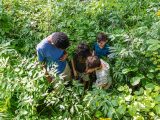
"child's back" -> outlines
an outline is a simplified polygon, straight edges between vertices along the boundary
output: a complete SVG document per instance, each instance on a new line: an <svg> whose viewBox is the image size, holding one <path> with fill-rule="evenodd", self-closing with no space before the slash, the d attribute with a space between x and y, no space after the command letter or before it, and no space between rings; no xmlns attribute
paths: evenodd
<svg viewBox="0 0 160 120"><path fill-rule="evenodd" d="M101 63L102 67L100 70L96 70L96 78L97 76L96 84L97 86L101 86L105 89L109 88L112 82L110 75L110 71L109 68L110 70L109 64L101 59Z"/></svg>
<svg viewBox="0 0 160 120"><path fill-rule="evenodd" d="M74 75L76 78L76 74L78 76L77 74L82 73L84 73L86 69L86 61L87 57L91 55L91 53L88 45L84 43L80 43L82 44L79 44L76 51L74 57L73 55L72 66Z"/></svg>
<svg viewBox="0 0 160 120"><path fill-rule="evenodd" d="M96 81L96 85L104 89L105 89L109 88L112 82L109 72L109 64L101 59L100 59L96 56L91 56L87 58L86 64L87 70L86 68L87 73L91 73L96 72L96 79L97 77Z"/></svg>
<svg viewBox="0 0 160 120"><path fill-rule="evenodd" d="M92 83L90 81L90 75L92 76L93 74L86 74L86 60L88 56L91 56L91 52L90 51L89 46L83 43L82 43L80 44L79 44L76 51L72 61L72 65L74 77L77 78L82 82L83 82L84 86L84 89L89 89Z"/></svg>

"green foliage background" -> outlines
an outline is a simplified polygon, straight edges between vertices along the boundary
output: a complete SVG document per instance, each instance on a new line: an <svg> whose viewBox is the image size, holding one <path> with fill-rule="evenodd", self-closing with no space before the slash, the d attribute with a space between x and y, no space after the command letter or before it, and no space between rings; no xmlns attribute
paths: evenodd
<svg viewBox="0 0 160 120"><path fill-rule="evenodd" d="M160 45L160 17L156 14L160 8L159 0L85 0L83 1L75 0L3 0L0 3L0 87L0 118L5 119L38 119L69 120L97 119L102 117L106 118L108 117L114 120L156 120L160 119ZM89 91L84 95L83 86L75 81L72 87L65 87L57 75L57 82L51 85L47 83L37 62L35 47L40 41L54 31L60 31L64 32L70 37L71 45L68 50L70 60L74 50L78 43L83 41L88 43L92 47L98 32L102 31L108 34L110 39L109 43L111 47L112 52L111 56L115 56L110 60L106 60L110 63L111 69L111 75L113 79L113 85L109 90L105 91L94 87L93 91ZM47 92L49 87L53 87L55 90L51 92Z"/></svg>

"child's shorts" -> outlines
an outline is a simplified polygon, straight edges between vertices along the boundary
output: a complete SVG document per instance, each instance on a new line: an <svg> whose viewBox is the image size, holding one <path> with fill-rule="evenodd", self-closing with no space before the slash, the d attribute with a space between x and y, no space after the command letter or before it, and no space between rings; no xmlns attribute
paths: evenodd
<svg viewBox="0 0 160 120"><path fill-rule="evenodd" d="M67 63L65 68L62 74L65 76L64 79L65 80L71 80L71 70L68 64L69 63Z"/></svg>

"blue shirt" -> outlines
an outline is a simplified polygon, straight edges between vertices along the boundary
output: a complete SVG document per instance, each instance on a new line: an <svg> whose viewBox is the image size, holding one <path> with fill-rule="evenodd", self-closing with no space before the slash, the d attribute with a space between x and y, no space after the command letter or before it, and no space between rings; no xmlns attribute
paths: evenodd
<svg viewBox="0 0 160 120"><path fill-rule="evenodd" d="M102 48L99 47L98 43L95 43L94 47L95 53L99 58L105 56L105 57L110 54L109 49L109 45L108 44L104 44L106 45Z"/></svg>
<svg viewBox="0 0 160 120"><path fill-rule="evenodd" d="M37 50L38 60L41 62L45 62L47 66L47 70L50 70L52 68L53 64L57 64L58 66L57 65L58 74L62 73L64 70L66 66L66 61L60 61L60 58L64 55L64 51L60 49L59 49L50 43L49 43L47 39L42 40L39 44L38 44L36 48Z"/></svg>

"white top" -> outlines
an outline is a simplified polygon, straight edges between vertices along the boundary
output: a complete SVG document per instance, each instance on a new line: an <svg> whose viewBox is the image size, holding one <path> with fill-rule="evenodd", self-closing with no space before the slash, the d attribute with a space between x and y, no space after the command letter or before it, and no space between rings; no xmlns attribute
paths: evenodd
<svg viewBox="0 0 160 120"><path fill-rule="evenodd" d="M110 73L109 68L110 70L109 64L101 59L101 63L102 67L100 70L96 70L96 78L97 76L96 85L100 86L99 85L107 84L107 83L111 84L112 78L111 80Z"/></svg>

